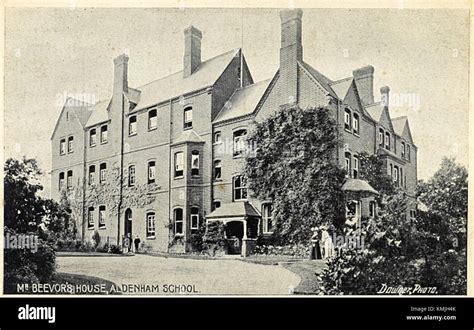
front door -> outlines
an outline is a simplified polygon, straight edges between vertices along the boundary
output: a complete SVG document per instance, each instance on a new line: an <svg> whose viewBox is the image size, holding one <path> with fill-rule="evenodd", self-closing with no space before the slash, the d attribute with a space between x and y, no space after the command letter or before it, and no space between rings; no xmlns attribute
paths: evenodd
<svg viewBox="0 0 474 330"><path fill-rule="evenodd" d="M243 227L243 221L231 221L226 224L226 234L228 246L228 254L241 254L242 250Z"/></svg>
<svg viewBox="0 0 474 330"><path fill-rule="evenodd" d="M125 213L125 224L124 231L125 229L124 235L125 233L124 241L127 246L126 246L130 252L130 250L132 245L132 211L129 209L127 209Z"/></svg>

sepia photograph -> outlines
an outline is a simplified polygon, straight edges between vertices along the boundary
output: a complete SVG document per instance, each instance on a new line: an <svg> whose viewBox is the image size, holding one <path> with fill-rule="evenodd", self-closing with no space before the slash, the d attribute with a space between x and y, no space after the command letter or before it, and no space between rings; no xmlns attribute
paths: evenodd
<svg viewBox="0 0 474 330"><path fill-rule="evenodd" d="M8 296L248 296L252 297L363 296L467 296L470 20L470 7L418 8L406 6L410 1L395 1L391 8L330 8L309 2L284 1L269 7L196 7L183 0L170 7L81 7L71 0L63 6L5 6L4 11L4 142L3 293ZM37 312L28 306L22 311L24 320Z"/></svg>

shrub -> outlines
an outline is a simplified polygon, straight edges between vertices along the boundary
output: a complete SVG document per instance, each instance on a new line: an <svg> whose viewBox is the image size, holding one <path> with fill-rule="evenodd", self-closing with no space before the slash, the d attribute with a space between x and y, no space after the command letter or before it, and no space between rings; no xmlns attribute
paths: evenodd
<svg viewBox="0 0 474 330"><path fill-rule="evenodd" d="M201 252L203 249L203 238L201 234L194 233L196 234L191 234L187 241L190 252Z"/></svg>
<svg viewBox="0 0 474 330"><path fill-rule="evenodd" d="M206 231L203 238L203 250L210 255L214 256L217 254L225 253L227 250L227 242L225 238L225 226L222 222L218 221L212 221L207 224Z"/></svg>
<svg viewBox="0 0 474 330"><path fill-rule="evenodd" d="M109 247L107 252L114 254L122 254L122 250L120 246L113 244L112 243Z"/></svg>
<svg viewBox="0 0 474 330"><path fill-rule="evenodd" d="M95 250L99 247L101 239L99 232L96 230L92 236L92 245L94 250Z"/></svg>

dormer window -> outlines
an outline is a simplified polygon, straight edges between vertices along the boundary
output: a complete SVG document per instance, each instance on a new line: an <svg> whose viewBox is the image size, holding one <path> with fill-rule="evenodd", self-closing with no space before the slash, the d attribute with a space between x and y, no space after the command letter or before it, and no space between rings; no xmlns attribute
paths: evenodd
<svg viewBox="0 0 474 330"><path fill-rule="evenodd" d="M385 135L385 149L390 150L391 148L391 136L389 132L386 132Z"/></svg>
<svg viewBox="0 0 474 330"><path fill-rule="evenodd" d="M193 116L193 111L192 107L188 107L184 109L184 129L189 129L193 127L193 122L192 124Z"/></svg>
<svg viewBox="0 0 474 330"><path fill-rule="evenodd" d="M353 133L358 135L359 133L359 115L355 113L353 114L353 118L352 125Z"/></svg>
<svg viewBox="0 0 474 330"><path fill-rule="evenodd" d="M89 143L90 147L92 147L96 146L96 129L91 129L90 132L89 139Z"/></svg>
<svg viewBox="0 0 474 330"><path fill-rule="evenodd" d="M385 133L383 129L381 128L379 128L378 141L380 146L383 147L384 145L384 137Z"/></svg>

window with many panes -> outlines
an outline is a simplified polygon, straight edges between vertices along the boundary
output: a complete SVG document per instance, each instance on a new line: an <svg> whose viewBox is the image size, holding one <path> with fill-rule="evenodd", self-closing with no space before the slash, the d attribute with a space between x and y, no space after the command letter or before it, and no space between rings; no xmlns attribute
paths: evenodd
<svg viewBox="0 0 474 330"><path fill-rule="evenodd" d="M192 207L191 210L190 221L191 225L191 229L194 230L199 228L199 209L196 207Z"/></svg>
<svg viewBox="0 0 474 330"><path fill-rule="evenodd" d="M192 128L193 124L193 111L192 107L188 107L184 109L184 129L188 129Z"/></svg>
<svg viewBox="0 0 474 330"><path fill-rule="evenodd" d="M273 231L273 213L272 204L270 203L266 203L262 205L262 212L263 232L266 233L272 233Z"/></svg>
<svg viewBox="0 0 474 330"><path fill-rule="evenodd" d="M148 164L148 184L155 183L156 177L156 165L155 161L149 161Z"/></svg>
<svg viewBox="0 0 474 330"><path fill-rule="evenodd" d="M154 238L156 234L155 221L155 213L153 212L148 212L146 215L146 234L147 238Z"/></svg>
<svg viewBox="0 0 474 330"><path fill-rule="evenodd" d="M175 232L176 235L182 235L183 233L183 209L181 208L176 208L173 213L174 214Z"/></svg>
<svg viewBox="0 0 474 330"><path fill-rule="evenodd" d="M129 119L129 136L136 135L137 133L137 117L135 116L130 116Z"/></svg>
<svg viewBox="0 0 474 330"><path fill-rule="evenodd" d="M183 177L184 173L184 153L182 152L177 152L176 154L175 152L174 162L175 166L174 177L176 178Z"/></svg>
<svg viewBox="0 0 474 330"><path fill-rule="evenodd" d="M136 170L135 165L130 165L128 168L128 186L131 187L135 185L136 181Z"/></svg>
<svg viewBox="0 0 474 330"><path fill-rule="evenodd" d="M106 224L106 207L104 206L99 206L99 224L98 222L99 228L105 228Z"/></svg>
<svg viewBox="0 0 474 330"><path fill-rule="evenodd" d="M239 176L235 176L233 179L233 196L234 201L245 200L247 199L247 185L246 178L240 175Z"/></svg>
<svg viewBox="0 0 474 330"><path fill-rule="evenodd" d="M245 144L245 140L247 135L247 131L244 129L240 129L242 130L235 131L233 135L233 154L234 156L238 156L244 154L246 148Z"/></svg>
<svg viewBox="0 0 474 330"><path fill-rule="evenodd" d="M199 152L195 150L193 150L191 156L191 175L194 176L199 176Z"/></svg>

